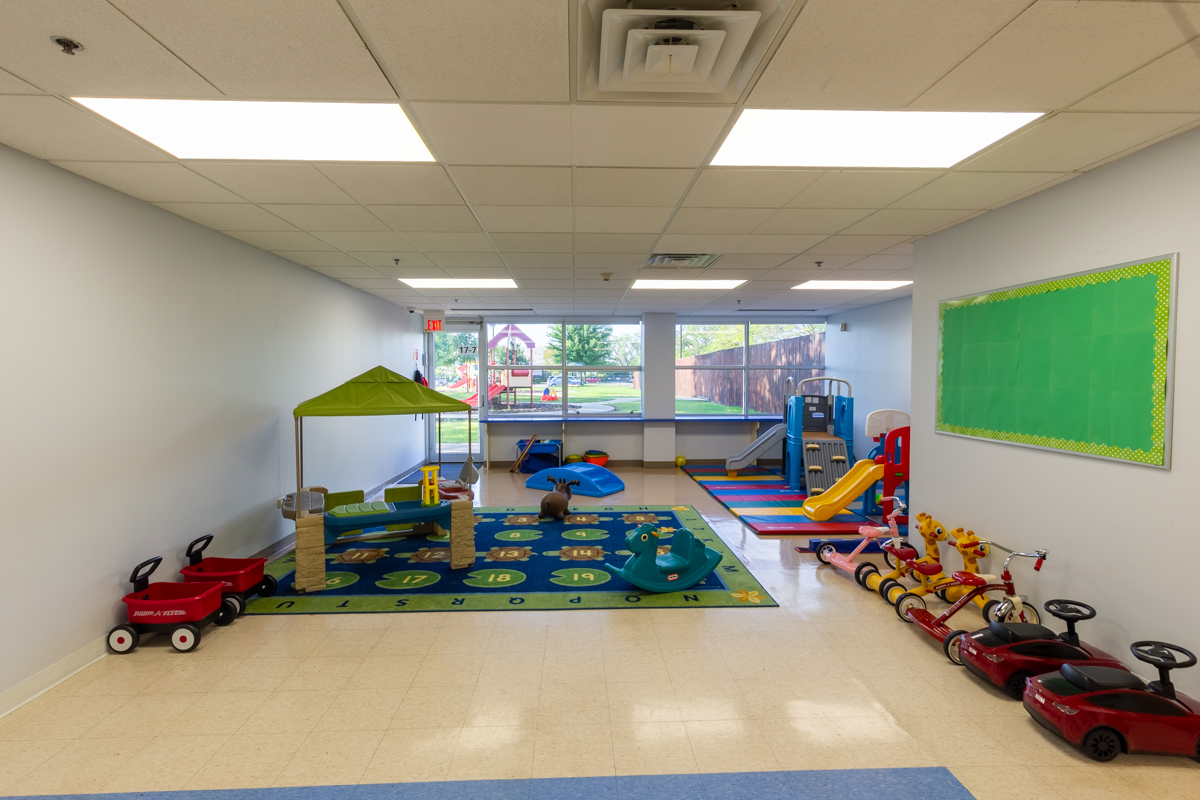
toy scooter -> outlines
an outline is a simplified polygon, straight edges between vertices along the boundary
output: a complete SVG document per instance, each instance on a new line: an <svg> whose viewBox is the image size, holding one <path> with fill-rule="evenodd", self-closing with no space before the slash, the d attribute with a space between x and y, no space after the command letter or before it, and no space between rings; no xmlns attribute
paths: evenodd
<svg viewBox="0 0 1200 800"><path fill-rule="evenodd" d="M1075 630L1075 623L1096 617L1095 608L1077 601L1056 599L1043 603L1043 608L1052 615L1066 622L1067 631L1060 634L1038 624L993 621L985 628L971 633L961 641L959 651L963 666L976 675L1003 689L1012 699L1021 700L1027 678L1058 670L1067 662L1074 667L1091 666L1125 669L1119 660L1094 646L1081 642Z"/></svg>
<svg viewBox="0 0 1200 800"><path fill-rule="evenodd" d="M1047 556L1047 550L1039 550L1032 553L1013 552L992 543L988 543L1010 553L1004 563L999 583L995 583L996 576L958 571L952 575L959 585L971 587L968 592L937 617L924 608L924 600L918 597L897 605L897 612L904 621L914 623L932 637L943 644L943 650L952 663L962 665L962 659L959 650L963 638L968 632L964 630L953 630L946 625L946 621L964 607L967 603L989 591L1004 591L1005 599L998 602L1009 605L996 607L996 613L1005 612L998 619L1013 622L1025 622L1037 624L1040 620L1034 607L1024 605L1023 599L1016 593L1008 566L1013 557L1037 558L1034 570L1038 572Z"/></svg>
<svg viewBox="0 0 1200 800"><path fill-rule="evenodd" d="M879 569L875 564L868 562L858 563L854 559L872 542L890 534L892 541L899 541L899 536L896 518L902 515L907 507L899 497L883 497L882 501L892 500L894 504L893 510L888 516L888 527L860 526L859 533L863 537L854 550L847 554L838 553L833 543L825 543L818 548L815 555L822 564L831 565L852 574L856 582L867 589L865 581L869 575L879 575Z"/></svg>
<svg viewBox="0 0 1200 800"><path fill-rule="evenodd" d="M890 539L879 546L884 552L884 561L892 570L886 574L881 576L878 571L867 571L861 582L862 587L870 591L881 592L881 587L889 583L899 585L899 579L908 575L912 568L907 563L918 559L919 553L911 544L908 539L899 535L896 518L903 513L902 501L896 500L893 510L887 517L888 527L875 529L893 534ZM921 521L918 529L926 539L927 552L931 552L936 560L937 554L937 542L931 542L923 527L931 517L918 513L917 518Z"/></svg>
<svg viewBox="0 0 1200 800"><path fill-rule="evenodd" d="M627 535L625 542L628 549L633 553L623 566L618 568L606 563L602 565L607 571L647 591L656 592L669 592L687 589L703 580L713 571L723 558L722 554L706 546L686 528L678 528L673 535L670 553L657 556L659 534L652 523L643 523Z"/></svg>

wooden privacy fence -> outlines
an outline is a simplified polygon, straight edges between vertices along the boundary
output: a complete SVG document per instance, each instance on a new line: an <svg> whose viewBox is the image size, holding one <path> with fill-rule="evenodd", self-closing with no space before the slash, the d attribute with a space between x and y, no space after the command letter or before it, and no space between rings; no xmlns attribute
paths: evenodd
<svg viewBox="0 0 1200 800"><path fill-rule="evenodd" d="M751 366L747 380L747 411L751 413L782 414L784 409L783 397L786 379L791 376L796 383L805 378L823 376L825 351L824 334L819 333L750 346L748 362ZM742 347L716 351L702 355L677 358L675 373L676 397L692 399L707 399L717 404L741 408L743 392ZM730 369L685 369L688 367L730 367ZM774 365L782 366L756 369L752 365Z"/></svg>

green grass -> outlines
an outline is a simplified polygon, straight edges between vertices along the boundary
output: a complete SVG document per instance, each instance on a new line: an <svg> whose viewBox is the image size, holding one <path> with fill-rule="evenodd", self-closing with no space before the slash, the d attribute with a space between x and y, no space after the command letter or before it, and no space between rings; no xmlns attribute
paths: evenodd
<svg viewBox="0 0 1200 800"><path fill-rule="evenodd" d="M744 412L741 407L726 406L704 399L688 399L677 397L675 403L675 410L677 415L704 415L708 414L719 415L740 415Z"/></svg>

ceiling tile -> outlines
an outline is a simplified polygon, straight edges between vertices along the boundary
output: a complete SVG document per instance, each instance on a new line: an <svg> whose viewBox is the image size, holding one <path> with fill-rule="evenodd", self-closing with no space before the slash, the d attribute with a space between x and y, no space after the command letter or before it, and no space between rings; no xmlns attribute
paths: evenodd
<svg viewBox="0 0 1200 800"><path fill-rule="evenodd" d="M356 205L280 204L263 204L262 208L306 231L387 231L387 226L364 208Z"/></svg>
<svg viewBox="0 0 1200 800"><path fill-rule="evenodd" d="M575 202L581 206L610 206L675 207L696 171L689 169L628 169L578 168L576 172Z"/></svg>
<svg viewBox="0 0 1200 800"><path fill-rule="evenodd" d="M847 235L863 234L872 235L921 235L943 227L969 216L969 212L961 209L942 210L892 209L885 209L876 212L844 230Z"/></svg>
<svg viewBox="0 0 1200 800"><path fill-rule="evenodd" d="M667 234L662 237L656 247L656 252L697 253L721 253L725 252L778 254L783 253L799 253L816 244L826 237L818 235L809 236L797 235L721 235L699 234Z"/></svg>
<svg viewBox="0 0 1200 800"><path fill-rule="evenodd" d="M272 251L277 255L305 266L314 267L350 267L361 266L361 262L346 253L335 251ZM377 274L370 277L379 278Z"/></svg>
<svg viewBox="0 0 1200 800"><path fill-rule="evenodd" d="M673 234L750 234L774 213L772 209L762 208L680 208L671 222L668 233Z"/></svg>
<svg viewBox="0 0 1200 800"><path fill-rule="evenodd" d="M647 252L654 244L657 234L636 234L622 233L616 234L594 233L576 233L574 237L575 251L582 253L626 253L633 251Z"/></svg>
<svg viewBox="0 0 1200 800"><path fill-rule="evenodd" d="M580 207L575 208L575 231L587 233L660 233L674 209L670 207Z"/></svg>
<svg viewBox="0 0 1200 800"><path fill-rule="evenodd" d="M311 98L349 100L393 98L395 94L339 5L329 0L194 0L183 3L164 3L159 0L112 0L113 4L229 97Z"/></svg>
<svg viewBox="0 0 1200 800"><path fill-rule="evenodd" d="M977 157L966 162L963 166L973 171L1064 171L1081 170L1140 145L1144 145L1200 121L1200 116L1172 114L1079 113L1068 112L1060 114L1025 131Z"/></svg>
<svg viewBox="0 0 1200 800"><path fill-rule="evenodd" d="M834 208L830 209L786 208L777 212L753 232L764 234L833 234L871 213L871 209L848 209Z"/></svg>
<svg viewBox="0 0 1200 800"><path fill-rule="evenodd" d="M911 255L890 255L876 254L858 260L842 268L849 270L893 270L911 268L915 258Z"/></svg>
<svg viewBox="0 0 1200 800"><path fill-rule="evenodd" d="M453 168L453 173L471 205L570 206L572 201L571 180L571 169L564 167L518 167L458 166Z"/></svg>
<svg viewBox="0 0 1200 800"><path fill-rule="evenodd" d="M54 163L58 166L132 196L151 202L243 202L240 197L175 163L87 162L60 161Z"/></svg>
<svg viewBox="0 0 1200 800"><path fill-rule="evenodd" d="M418 249L425 253L438 252L479 252L494 253L495 249L485 233L455 233L415 232L406 234L405 238Z"/></svg>
<svg viewBox="0 0 1200 800"><path fill-rule="evenodd" d="M508 279L512 278L512 274L504 267L483 267L479 266L473 267L459 266L461 267L446 267L445 271L450 277L457 278L476 278L499 279ZM481 290L490 292L500 290Z"/></svg>
<svg viewBox="0 0 1200 800"><path fill-rule="evenodd" d="M804 251L806 257L818 258L822 255L838 256L851 255L872 255L886 250L907 240L911 236L887 235L837 235L825 238L813 247Z"/></svg>
<svg viewBox="0 0 1200 800"><path fill-rule="evenodd" d="M405 277L410 278L427 278L448 277L445 271L431 262L424 264L413 264L396 266L391 263L381 264L368 260L368 263L372 263L380 272L398 280ZM404 291L416 292L405 284L400 284L399 288ZM360 258L364 254L355 254Z"/></svg>
<svg viewBox="0 0 1200 800"><path fill-rule="evenodd" d="M316 168L359 202L366 204L446 205L461 204L463 200L441 165L324 164L316 164Z"/></svg>
<svg viewBox="0 0 1200 800"><path fill-rule="evenodd" d="M168 161L168 155L71 104L49 96L0 95L0 142L42 159L70 161Z"/></svg>
<svg viewBox="0 0 1200 800"><path fill-rule="evenodd" d="M823 172L814 170L756 169L708 167L704 169L684 202L684 207L743 207L776 208L781 207L820 177Z"/></svg>
<svg viewBox="0 0 1200 800"><path fill-rule="evenodd" d="M749 97L751 105L817 109L853 108L870 109L898 108L906 106L1030 4L1030 0L987 0L981 3L958 0L908 0L902 3L880 3L875 0L809 0Z"/></svg>
<svg viewBox="0 0 1200 800"><path fill-rule="evenodd" d="M646 260L646 250L639 253L611 253L577 252L574 257L574 265L576 270L583 269L593 269L607 271L618 271L622 269L633 269L640 268Z"/></svg>
<svg viewBox="0 0 1200 800"><path fill-rule="evenodd" d="M493 233L502 232L522 232L569 233L572 229L572 209L568 206L529 206L508 205L504 206L476 206L475 209L487 230Z"/></svg>
<svg viewBox="0 0 1200 800"><path fill-rule="evenodd" d="M369 211L396 231L462 232L475 233L482 231L470 209L464 205L442 206L384 205L373 205L368 207Z"/></svg>
<svg viewBox="0 0 1200 800"><path fill-rule="evenodd" d="M728 107L640 106L597 105L571 105L573 155L575 164L585 166L696 167L705 159L715 143L731 112Z"/></svg>
<svg viewBox="0 0 1200 800"><path fill-rule="evenodd" d="M258 203L351 204L356 200L346 193L313 166L300 164L223 163L188 161L188 168L236 193L249 202Z"/></svg>
<svg viewBox="0 0 1200 800"><path fill-rule="evenodd" d="M408 98L442 100L568 102L568 55L569 30L567 4L542 0L507 0L503 3L481 0L350 0L369 38Z"/></svg>
<svg viewBox="0 0 1200 800"><path fill-rule="evenodd" d="M250 204L216 203L156 203L159 207L205 226L222 231L288 231L295 230L294 226L258 207Z"/></svg>
<svg viewBox="0 0 1200 800"><path fill-rule="evenodd" d="M0 66L56 94L79 97L205 97L220 96L218 90L123 14L102 0L7 0L3 6L3 23L0 27ZM86 48L70 57L49 40L52 35L65 35L75 39Z"/></svg>
<svg viewBox="0 0 1200 800"><path fill-rule="evenodd" d="M1200 111L1200 39L1196 39L1148 65L1104 88L1073 106L1073 110L1167 111Z"/></svg>
<svg viewBox="0 0 1200 800"><path fill-rule="evenodd" d="M529 271L538 271L550 269L557 272L563 269L570 269L573 265L574 256L570 253L543 253L503 252L504 260L515 274L518 270Z"/></svg>
<svg viewBox="0 0 1200 800"><path fill-rule="evenodd" d="M1064 173L1008 173L952 172L917 190L894 203L892 208L937 209L978 209L995 207L1009 200L1057 182L1064 177Z"/></svg>
<svg viewBox="0 0 1200 800"><path fill-rule="evenodd" d="M295 251L333 251L335 248L308 233L296 231L221 231L227 235L262 249L272 251L286 250Z"/></svg>
<svg viewBox="0 0 1200 800"><path fill-rule="evenodd" d="M1066 106L1169 51L1195 35L1200 21L1200 7L1186 3L1130 2L1061 2L1044 0L1033 5L914 101L913 107L947 110L971 109L1031 111L1056 109Z"/></svg>
<svg viewBox="0 0 1200 800"><path fill-rule="evenodd" d="M335 248L348 251L412 251L416 249L399 234L391 231L381 232L357 232L323 231L319 230L311 232L317 237L327 242Z"/></svg>
<svg viewBox="0 0 1200 800"><path fill-rule="evenodd" d="M428 145L441 162L452 164L485 165L571 165L571 113L568 105L516 105L492 104L416 103L414 107L415 114L429 136Z"/></svg>
<svg viewBox="0 0 1200 800"><path fill-rule="evenodd" d="M572 242L572 233L541 233L497 232L492 234L492 238L497 248L502 252L531 252L560 253L570 249Z"/></svg>
<svg viewBox="0 0 1200 800"><path fill-rule="evenodd" d="M503 262L498 254L493 250L479 252L463 252L459 251L427 252L427 256L436 264L443 267L476 266L503 266Z"/></svg>
<svg viewBox="0 0 1200 800"><path fill-rule="evenodd" d="M0 70L0 94L45 94L42 90L10 73Z"/></svg>
<svg viewBox="0 0 1200 800"><path fill-rule="evenodd" d="M724 254L714 266L721 269L731 269L763 271L773 269L795 257L791 254L734 254Z"/></svg>
<svg viewBox="0 0 1200 800"><path fill-rule="evenodd" d="M787 208L877 208L887 205L908 193L945 173L939 170L899 171L874 170L870 171L828 171L787 204Z"/></svg>
<svg viewBox="0 0 1200 800"><path fill-rule="evenodd" d="M343 282L353 287L363 289L395 289L397 282L395 279L386 278L378 275L375 279L343 279Z"/></svg>
<svg viewBox="0 0 1200 800"><path fill-rule="evenodd" d="M381 251L349 251L355 258L374 267L404 269L414 267L434 267L433 262L423 255L415 252ZM400 263L396 264L397 259Z"/></svg>
<svg viewBox="0 0 1200 800"><path fill-rule="evenodd" d="M336 266L309 266L315 271L339 280L356 279L371 279L380 277L379 271L362 265L346 267ZM288 253L282 252L276 254L288 259Z"/></svg>

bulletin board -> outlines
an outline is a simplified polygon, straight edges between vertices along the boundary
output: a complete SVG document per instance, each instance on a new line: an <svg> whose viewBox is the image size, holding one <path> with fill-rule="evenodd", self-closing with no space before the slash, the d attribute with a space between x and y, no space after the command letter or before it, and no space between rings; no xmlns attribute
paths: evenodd
<svg viewBox="0 0 1200 800"><path fill-rule="evenodd" d="M1170 467L1174 311L1177 256L1173 254L940 302L936 432L1164 468Z"/></svg>

